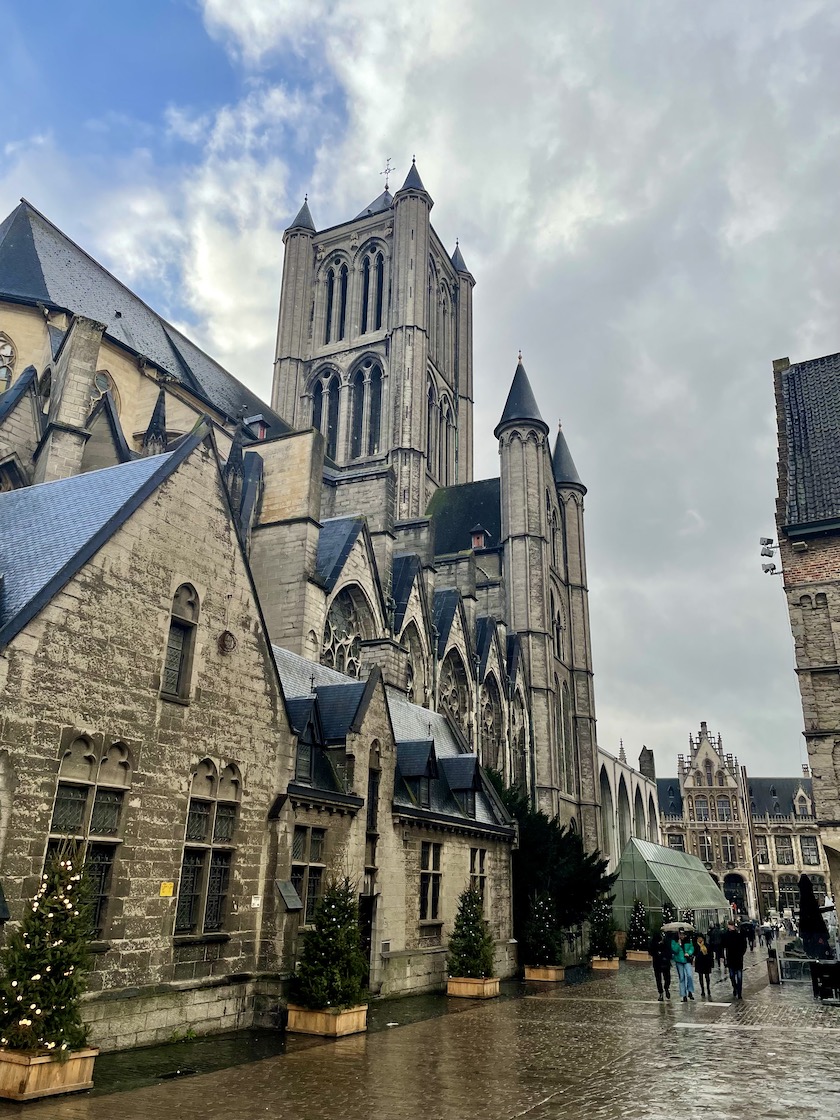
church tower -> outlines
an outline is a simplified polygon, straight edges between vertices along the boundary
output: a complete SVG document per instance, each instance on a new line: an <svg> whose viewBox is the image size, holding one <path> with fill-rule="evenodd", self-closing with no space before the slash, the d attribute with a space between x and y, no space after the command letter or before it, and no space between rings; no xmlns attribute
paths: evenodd
<svg viewBox="0 0 840 1120"><path fill-rule="evenodd" d="M389 464L395 475L393 520L421 517L436 487L472 480L473 436L472 305L473 280L458 246L450 258L430 223L432 200L413 162L402 186L393 196L388 188L353 220L317 232L307 201L284 235L285 252L271 405L295 428L315 427L324 435L327 460L342 472L357 473Z"/></svg>

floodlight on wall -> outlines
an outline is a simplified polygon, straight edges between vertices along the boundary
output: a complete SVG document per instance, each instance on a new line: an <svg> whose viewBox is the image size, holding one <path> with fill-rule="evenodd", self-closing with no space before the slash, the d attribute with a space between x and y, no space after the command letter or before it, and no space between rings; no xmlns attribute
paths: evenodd
<svg viewBox="0 0 840 1120"><path fill-rule="evenodd" d="M770 546L774 544L774 538L766 538L762 537L760 540L760 546Z"/></svg>
<svg viewBox="0 0 840 1120"><path fill-rule="evenodd" d="M764 546L761 549L760 555L766 557L772 557L776 551L776 547Z"/></svg>
<svg viewBox="0 0 840 1120"><path fill-rule="evenodd" d="M782 573L777 567L775 563L767 563L762 565L762 569L763 573L768 574L781 575Z"/></svg>

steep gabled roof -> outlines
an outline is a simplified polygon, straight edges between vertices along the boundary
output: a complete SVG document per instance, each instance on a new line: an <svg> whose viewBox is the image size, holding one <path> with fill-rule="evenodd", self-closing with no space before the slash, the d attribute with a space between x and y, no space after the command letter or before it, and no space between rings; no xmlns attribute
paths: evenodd
<svg viewBox="0 0 840 1120"><path fill-rule="evenodd" d="M160 316L25 200L0 224L0 299L47 307L85 316L105 325L107 337L156 365L194 393L199 399L233 420L244 410L247 414L264 413L272 437L292 430L253 393Z"/></svg>
<svg viewBox="0 0 840 1120"><path fill-rule="evenodd" d="M836 435L840 429L840 353L812 360L793 364L777 373L780 449L786 460L779 465L787 477L787 492L782 496L785 502L785 526L794 531L827 524L834 528L840 520L840 444Z"/></svg>
<svg viewBox="0 0 840 1120"><path fill-rule="evenodd" d="M455 617L458 611L461 601L460 592L456 589L444 589L434 592L433 603L433 620L438 632L437 653L438 658L443 657Z"/></svg>
<svg viewBox="0 0 840 1120"><path fill-rule="evenodd" d="M125 463L138 456L129 448L110 390L107 390L94 406L86 422L86 428L90 431L100 417L104 417L109 429L119 461Z"/></svg>
<svg viewBox="0 0 840 1120"><path fill-rule="evenodd" d="M34 366L30 365L24 369L20 376L15 380L11 386L0 395L0 424L7 418L30 389L35 390L37 383L37 375Z"/></svg>
<svg viewBox="0 0 840 1120"><path fill-rule="evenodd" d="M437 489L431 498L426 512L433 524L435 556L442 556L471 550L471 529L478 521L483 526L488 538L488 547L499 547L501 534L501 511L500 478L494 478Z"/></svg>
<svg viewBox="0 0 840 1120"><path fill-rule="evenodd" d="M683 804L679 780L675 777L669 778L657 778L656 783L660 815L682 816Z"/></svg>
<svg viewBox="0 0 840 1120"><path fill-rule="evenodd" d="M750 806L754 814L771 816L780 815L788 816L796 814L796 798L800 790L804 791L809 800L813 801L812 782L810 778L772 777L749 777L749 786Z"/></svg>
<svg viewBox="0 0 840 1120"><path fill-rule="evenodd" d="M421 560L417 554L405 554L396 556L393 561L392 570L392 597L395 603L394 624L394 633L399 633L402 627L413 587L421 571Z"/></svg>
<svg viewBox="0 0 840 1120"><path fill-rule="evenodd" d="M0 602L0 647L6 645L28 623L206 437L207 429L203 424L182 444L178 451L0 494L0 575L4 576Z"/></svg>
<svg viewBox="0 0 840 1120"><path fill-rule="evenodd" d="M357 214L355 220L359 219L389 210L393 204L393 197L387 188L367 207Z"/></svg>
<svg viewBox="0 0 840 1120"><path fill-rule="evenodd" d="M508 424L525 421L543 428L547 434L548 428L541 415L528 377L521 360L518 363L501 418L494 432L497 438L501 430Z"/></svg>
<svg viewBox="0 0 840 1120"><path fill-rule="evenodd" d="M364 682L348 680L344 683L316 686L316 693L325 742L333 742L345 739L352 728L364 694L366 686Z"/></svg>
<svg viewBox="0 0 840 1120"><path fill-rule="evenodd" d="M319 536L315 567L315 574L320 579L327 591L332 591L340 575L346 561L364 525L364 518L360 516L327 519L323 522Z"/></svg>

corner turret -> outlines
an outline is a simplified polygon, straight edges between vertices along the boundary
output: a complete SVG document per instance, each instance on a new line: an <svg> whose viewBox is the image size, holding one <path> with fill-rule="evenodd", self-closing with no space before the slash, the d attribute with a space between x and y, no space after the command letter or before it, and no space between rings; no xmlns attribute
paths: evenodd
<svg viewBox="0 0 840 1120"><path fill-rule="evenodd" d="M558 433L552 457L552 467L554 480L558 489L567 488L575 488L586 494L586 488L579 476L562 429L562 425L558 420Z"/></svg>
<svg viewBox="0 0 840 1120"><path fill-rule="evenodd" d="M524 422L541 430L546 436L550 430L541 415L526 372L522 362L522 356L520 352L518 363L504 409L500 421L493 433L498 438L502 430L511 424Z"/></svg>

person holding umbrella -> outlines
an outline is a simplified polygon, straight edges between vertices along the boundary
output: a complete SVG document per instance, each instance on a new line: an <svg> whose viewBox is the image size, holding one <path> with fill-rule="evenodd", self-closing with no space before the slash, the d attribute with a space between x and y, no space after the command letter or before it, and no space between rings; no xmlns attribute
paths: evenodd
<svg viewBox="0 0 840 1120"><path fill-rule="evenodd" d="M676 933L671 931L670 945L671 957L676 969L679 980L679 988L682 1001L694 1000L694 983L692 963L694 949L685 924L679 924L676 929Z"/></svg>

